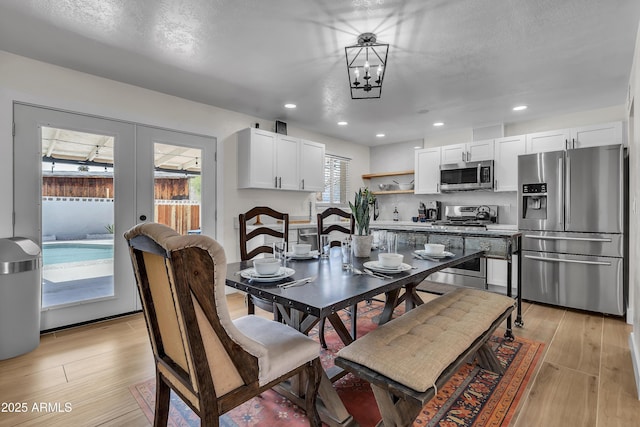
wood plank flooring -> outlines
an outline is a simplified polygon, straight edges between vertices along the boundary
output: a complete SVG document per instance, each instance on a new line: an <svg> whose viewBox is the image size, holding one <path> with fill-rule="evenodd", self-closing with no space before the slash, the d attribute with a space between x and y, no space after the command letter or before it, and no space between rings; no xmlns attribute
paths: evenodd
<svg viewBox="0 0 640 427"><path fill-rule="evenodd" d="M0 362L0 426L150 426L129 390L129 386L152 377L154 373L151 351L142 314L121 318L44 335L38 348L29 354ZM545 350L511 425L518 427L541 426L628 426L640 424L640 402L637 397L627 339L632 329L622 319L524 302L523 307L524 328L515 328L515 334L545 343ZM232 318L245 314L244 300L241 294L232 294L228 297ZM26 412L15 412L15 404L26 404ZM50 407L37 410L42 402ZM65 403L71 406L65 413Z"/></svg>

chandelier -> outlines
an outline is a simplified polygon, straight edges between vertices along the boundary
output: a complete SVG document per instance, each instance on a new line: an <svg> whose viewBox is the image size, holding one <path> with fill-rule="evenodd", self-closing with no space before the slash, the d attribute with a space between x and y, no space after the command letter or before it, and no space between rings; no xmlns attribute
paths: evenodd
<svg viewBox="0 0 640 427"><path fill-rule="evenodd" d="M345 47L348 74L352 99L363 99L380 98L381 94L383 80L386 69L387 56L389 45L376 43L376 35L372 33L363 33L358 38L357 45Z"/></svg>

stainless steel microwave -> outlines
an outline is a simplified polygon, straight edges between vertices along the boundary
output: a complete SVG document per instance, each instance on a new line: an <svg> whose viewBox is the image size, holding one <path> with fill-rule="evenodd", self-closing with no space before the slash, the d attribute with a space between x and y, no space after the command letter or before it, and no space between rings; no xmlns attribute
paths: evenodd
<svg viewBox="0 0 640 427"><path fill-rule="evenodd" d="M492 159L487 161L462 163L441 165L440 170L440 192L462 191L477 190L493 190L493 183L494 163Z"/></svg>

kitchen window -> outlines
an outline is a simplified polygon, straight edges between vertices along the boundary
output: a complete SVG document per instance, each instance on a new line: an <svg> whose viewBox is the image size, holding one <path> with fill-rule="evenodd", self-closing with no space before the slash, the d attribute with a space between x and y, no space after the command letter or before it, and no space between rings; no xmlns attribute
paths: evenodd
<svg viewBox="0 0 640 427"><path fill-rule="evenodd" d="M326 154L324 158L324 190L317 193L316 200L317 204L329 206L348 206L349 184L349 164L351 159L330 154Z"/></svg>

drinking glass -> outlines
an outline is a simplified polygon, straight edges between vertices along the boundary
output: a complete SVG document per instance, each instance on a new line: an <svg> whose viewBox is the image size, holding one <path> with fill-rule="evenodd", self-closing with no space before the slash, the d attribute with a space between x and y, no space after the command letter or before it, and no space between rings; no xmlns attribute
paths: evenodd
<svg viewBox="0 0 640 427"><path fill-rule="evenodd" d="M320 236L319 249L320 253L320 257L324 259L329 257L330 248L329 243L329 235L327 234L321 234Z"/></svg>
<svg viewBox="0 0 640 427"><path fill-rule="evenodd" d="M397 253L398 241L398 237L397 233L387 233L386 238L386 246L387 252L392 253Z"/></svg>
<svg viewBox="0 0 640 427"><path fill-rule="evenodd" d="M283 241L278 241L280 242L274 242L273 245L273 253L275 258L279 260L282 267L286 267L286 261L287 243Z"/></svg>
<svg viewBox="0 0 640 427"><path fill-rule="evenodd" d="M352 244L350 239L346 239L341 242L342 262L342 268L345 270L352 270L353 266Z"/></svg>
<svg viewBox="0 0 640 427"><path fill-rule="evenodd" d="M383 251L387 249L387 230L380 230L378 231L379 235L379 250Z"/></svg>

